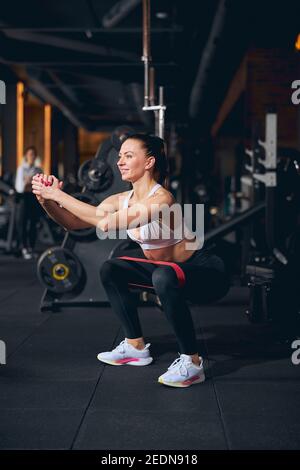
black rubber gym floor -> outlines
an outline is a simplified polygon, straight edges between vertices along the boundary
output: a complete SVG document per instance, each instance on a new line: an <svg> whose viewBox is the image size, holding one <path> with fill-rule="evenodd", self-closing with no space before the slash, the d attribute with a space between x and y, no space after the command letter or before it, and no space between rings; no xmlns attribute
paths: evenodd
<svg viewBox="0 0 300 470"><path fill-rule="evenodd" d="M211 305L192 308L198 339L199 351L205 358L207 381L184 389L170 388L158 383L157 379L178 355L175 339L164 315L156 308L144 307L139 310L146 340L152 343L151 350L156 361L147 367L111 366L102 364L95 358L98 352L113 349L123 338L118 319L109 308L69 308L57 314L40 313L39 306L42 290L35 276L35 263L11 257L0 256L0 338L7 344L7 365L0 365L0 449L148 449L300 449L300 367L291 363L291 344L282 345L275 341L269 328L250 324L244 313L247 302L247 288L234 287L222 301Z"/></svg>

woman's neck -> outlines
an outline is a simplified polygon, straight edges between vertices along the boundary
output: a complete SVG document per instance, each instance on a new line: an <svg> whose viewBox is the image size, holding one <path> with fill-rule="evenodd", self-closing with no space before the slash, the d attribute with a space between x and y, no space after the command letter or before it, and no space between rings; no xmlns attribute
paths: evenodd
<svg viewBox="0 0 300 470"><path fill-rule="evenodd" d="M154 179L147 181L139 180L133 183L132 184L135 198L138 200L142 200L142 199L146 198L151 190L157 183Z"/></svg>

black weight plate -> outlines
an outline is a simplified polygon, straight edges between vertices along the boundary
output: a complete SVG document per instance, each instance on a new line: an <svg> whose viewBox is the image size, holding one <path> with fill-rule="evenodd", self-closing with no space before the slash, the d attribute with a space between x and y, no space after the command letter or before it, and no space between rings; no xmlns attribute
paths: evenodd
<svg viewBox="0 0 300 470"><path fill-rule="evenodd" d="M97 192L103 191L111 186L113 181L113 172L110 166L106 162L99 159L93 159L85 162L80 166L78 173L78 178L81 185L86 188L90 191Z"/></svg>
<svg viewBox="0 0 300 470"><path fill-rule="evenodd" d="M39 258L37 266L37 274L41 284L51 291L57 294L61 294L73 291L78 285L82 276L82 267L80 262L76 256L71 251L61 247L54 247L46 250Z"/></svg>
<svg viewBox="0 0 300 470"><path fill-rule="evenodd" d="M85 178L86 180L86 175L91 164L91 161L93 160L87 160L81 164L78 170L78 180L80 185L83 186L86 184Z"/></svg>
<svg viewBox="0 0 300 470"><path fill-rule="evenodd" d="M92 190L99 192L103 191L107 189L112 186L113 180L113 172L110 166L106 162L102 162L99 160L93 160L89 172L89 178L92 186Z"/></svg>

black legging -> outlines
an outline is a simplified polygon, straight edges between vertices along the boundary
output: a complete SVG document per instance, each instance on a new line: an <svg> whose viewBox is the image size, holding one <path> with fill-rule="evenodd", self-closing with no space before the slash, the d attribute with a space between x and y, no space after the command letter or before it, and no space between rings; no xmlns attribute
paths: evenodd
<svg viewBox="0 0 300 470"><path fill-rule="evenodd" d="M174 330L180 349L180 353L192 355L197 352L196 336L190 310L187 304L187 300L197 303L204 303L219 299L228 292L230 285L229 277L225 270L224 263L219 257L204 250L197 250L186 262L175 262L185 273L185 284L180 288L177 276L173 268L169 266L115 258L105 261L101 267L100 276L108 298L113 309L120 318L126 338L132 339L143 336L138 315L136 297L130 291L129 283L133 283L145 285L152 285L166 315ZM146 259L142 249L131 250L123 254L128 256Z"/></svg>
<svg viewBox="0 0 300 470"><path fill-rule="evenodd" d="M37 235L37 223L40 217L41 213L40 205L39 205L34 194L30 192L25 192L19 195L19 206L17 224L18 231L19 237L19 242L22 247L34 249L36 241Z"/></svg>

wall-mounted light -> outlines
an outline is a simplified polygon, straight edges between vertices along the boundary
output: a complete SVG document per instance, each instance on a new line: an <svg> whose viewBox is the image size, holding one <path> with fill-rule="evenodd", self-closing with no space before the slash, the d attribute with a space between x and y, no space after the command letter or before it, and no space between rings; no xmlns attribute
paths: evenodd
<svg viewBox="0 0 300 470"><path fill-rule="evenodd" d="M24 150L24 84L21 82L17 82L17 111L16 136L17 158L17 168L22 162Z"/></svg>
<svg viewBox="0 0 300 470"><path fill-rule="evenodd" d="M156 12L155 16L159 19L163 20L167 19L169 15L168 14L166 11L159 11L157 12Z"/></svg>
<svg viewBox="0 0 300 470"><path fill-rule="evenodd" d="M43 169L45 174L51 174L51 105L47 104L44 107L44 152Z"/></svg>
<svg viewBox="0 0 300 470"><path fill-rule="evenodd" d="M296 50L300 50L300 34L298 34L298 35L295 42L295 48Z"/></svg>

